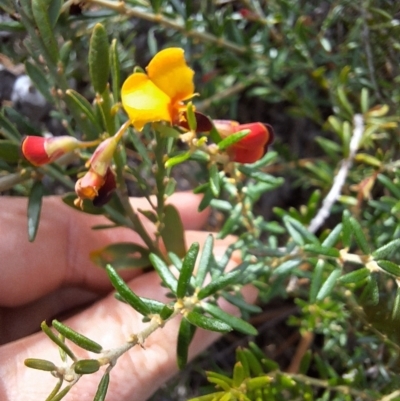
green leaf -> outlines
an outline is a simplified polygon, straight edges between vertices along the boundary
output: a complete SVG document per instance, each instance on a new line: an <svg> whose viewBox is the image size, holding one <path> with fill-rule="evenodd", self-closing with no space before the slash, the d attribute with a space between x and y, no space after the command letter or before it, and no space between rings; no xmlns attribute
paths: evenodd
<svg viewBox="0 0 400 401"><path fill-rule="evenodd" d="M400 199L400 188L394 184L392 180L388 177L382 174L378 174L377 179L377 180L387 188L396 199Z"/></svg>
<svg viewBox="0 0 400 401"><path fill-rule="evenodd" d="M209 169L209 176L210 188L212 192L215 197L218 197L220 193L220 178L217 165L213 163Z"/></svg>
<svg viewBox="0 0 400 401"><path fill-rule="evenodd" d="M362 281L366 279L370 276L370 272L368 268L364 267L353 271L339 277L338 281L345 284L356 283Z"/></svg>
<svg viewBox="0 0 400 401"><path fill-rule="evenodd" d="M0 140L0 159L2 159L10 163L17 163L20 159L20 147L15 141L7 140Z"/></svg>
<svg viewBox="0 0 400 401"><path fill-rule="evenodd" d="M276 275L283 275L288 273L297 267L301 264L301 260L297 260L293 259L295 260L287 260L285 261L276 268L274 270L273 274Z"/></svg>
<svg viewBox="0 0 400 401"><path fill-rule="evenodd" d="M190 151L186 151L188 152L181 153L168 159L165 163L165 167L167 168L171 168L175 166L176 165L180 164L189 159L191 155L191 153Z"/></svg>
<svg viewBox="0 0 400 401"><path fill-rule="evenodd" d="M258 313L262 312L262 308L259 306L247 303L243 298L243 297L240 292L237 294L223 291L222 294L223 298L230 303L238 308L239 310L248 312L249 313Z"/></svg>
<svg viewBox="0 0 400 401"><path fill-rule="evenodd" d="M316 297L317 300L320 301L326 298L332 291L335 285L338 278L341 274L341 269L336 269L331 272L331 273L326 280L320 289Z"/></svg>
<svg viewBox="0 0 400 401"><path fill-rule="evenodd" d="M161 279L166 286L175 294L177 290L177 280L173 274L171 272L168 267L165 263L161 258L154 254L150 254L149 257L151 262L153 266L156 270Z"/></svg>
<svg viewBox="0 0 400 401"><path fill-rule="evenodd" d="M121 70L119 56L118 44L116 39L113 39L110 48L110 67L112 83L112 87L114 102L117 102L119 98L119 94L121 85Z"/></svg>
<svg viewBox="0 0 400 401"><path fill-rule="evenodd" d="M40 34L41 39L45 48L47 51L47 55L43 55L49 61L56 65L59 59L58 45L55 37L53 32L53 28L51 24L49 13L48 5L46 0L32 0L32 11L36 24L36 26Z"/></svg>
<svg viewBox="0 0 400 401"><path fill-rule="evenodd" d="M346 248L350 248L351 244L351 241L353 232L351 223L350 222L351 213L347 210L346 209L343 213L342 218L342 223L343 227L342 232L342 238L343 246Z"/></svg>
<svg viewBox="0 0 400 401"><path fill-rule="evenodd" d="M222 289L227 287L238 282L238 278L243 274L240 270L236 270L227 273L219 277L211 282L206 286L201 289L198 294L198 299L203 299L213 294L214 294Z"/></svg>
<svg viewBox="0 0 400 401"><path fill-rule="evenodd" d="M27 74L36 87L49 103L54 103L54 97L50 93L50 85L49 78L45 76L41 69L40 69L34 64L26 60L25 65L25 69Z"/></svg>
<svg viewBox="0 0 400 401"><path fill-rule="evenodd" d="M335 226L335 228L331 230L331 231L321 244L324 247L328 247L330 248L336 245L339 239L343 228L343 224L341 223L339 223L339 224Z"/></svg>
<svg viewBox="0 0 400 401"><path fill-rule="evenodd" d="M97 372L100 368L100 364L98 360L94 359L83 359L85 360L80 360L74 364L74 369L75 373L80 374L91 374Z"/></svg>
<svg viewBox="0 0 400 401"><path fill-rule="evenodd" d="M210 262L213 255L212 253L214 244L214 238L212 234L209 234L204 244L199 264L196 275L195 282L197 287L200 287L203 283L208 272L210 267Z"/></svg>
<svg viewBox="0 0 400 401"><path fill-rule="evenodd" d="M28 206L28 212L27 210L28 218L28 237L30 242L33 242L36 236L39 225L42 204L42 200L44 195L44 187L41 181L36 181L33 185L29 195Z"/></svg>
<svg viewBox="0 0 400 401"><path fill-rule="evenodd" d="M41 328L42 330L50 339L52 341L66 354L73 360L76 361L77 359L73 352L72 351L65 343L62 339L55 335L53 331L48 326L44 320L41 324Z"/></svg>
<svg viewBox="0 0 400 401"><path fill-rule="evenodd" d="M60 49L60 60L64 68L64 73L71 59L71 52L73 47L73 43L72 40L68 40L64 42Z"/></svg>
<svg viewBox="0 0 400 401"><path fill-rule="evenodd" d="M109 59L109 46L107 33L103 25L98 22L94 27L90 41L88 63L89 61L89 70L92 84L95 92L101 94L105 91L108 81L110 69Z"/></svg>
<svg viewBox="0 0 400 401"><path fill-rule="evenodd" d="M308 230L304 225L297 220L288 215L283 216L283 221L289 233L293 239L298 245L303 246L307 242L319 245L318 239L310 232Z"/></svg>
<svg viewBox="0 0 400 401"><path fill-rule="evenodd" d="M110 375L109 373L105 373L102 378L99 384L94 398L93 401L105 401L105 399L109 385Z"/></svg>
<svg viewBox="0 0 400 401"><path fill-rule="evenodd" d="M400 278L400 267L399 265L388 260L378 260L377 263L382 270L396 278Z"/></svg>
<svg viewBox="0 0 400 401"><path fill-rule="evenodd" d="M122 298L137 311L141 314L145 316L149 315L151 312L149 308L129 287L111 266L107 264L106 271L114 288L118 291Z"/></svg>
<svg viewBox="0 0 400 401"><path fill-rule="evenodd" d="M231 331L232 329L231 327L219 319L207 317L195 311L190 311L185 317L189 322L195 326L199 327L203 329L218 332L225 333Z"/></svg>
<svg viewBox="0 0 400 401"><path fill-rule="evenodd" d="M202 308L214 317L218 318L222 321L226 323L234 329L240 332L245 334L254 336L258 334L258 332L256 328L250 324L243 320L227 313L217 306L209 303L202 303Z"/></svg>
<svg viewBox="0 0 400 401"><path fill-rule="evenodd" d="M187 253L183 261L178 281L176 294L177 298L183 298L187 293L189 289L190 284L190 280L192 276L196 261L199 250L199 245L197 242L192 244Z"/></svg>
<svg viewBox="0 0 400 401"><path fill-rule="evenodd" d="M245 371L241 362L236 362L234 366L233 373L233 383L234 387L238 388L246 378Z"/></svg>
<svg viewBox="0 0 400 401"><path fill-rule="evenodd" d="M394 251L396 251L400 249L400 239L395 239L374 251L371 255L376 259L381 259L386 258L391 255Z"/></svg>
<svg viewBox="0 0 400 401"><path fill-rule="evenodd" d="M316 299L317 299L317 295L320 291L323 280L323 272L325 268L325 262L323 259L319 259L315 266L313 270L311 281L311 285L309 293L309 299L310 303L315 303Z"/></svg>
<svg viewBox="0 0 400 401"><path fill-rule="evenodd" d="M364 234L361 226L357 220L353 217L351 216L349 219L350 224L353 231L353 233L357 243L361 250L365 255L369 255L370 253L370 248L368 244L367 240Z"/></svg>
<svg viewBox="0 0 400 401"><path fill-rule="evenodd" d="M194 132L196 132L197 126L197 121L194 112L193 104L190 101L189 103L186 112L187 121L190 129L191 130Z"/></svg>
<svg viewBox="0 0 400 401"><path fill-rule="evenodd" d="M177 361L179 369L182 370L186 366L188 358L188 349L192 339L193 335L193 330L194 326L186 319L182 319L180 324L177 342Z"/></svg>
<svg viewBox="0 0 400 401"><path fill-rule="evenodd" d="M55 319L52 321L52 325L58 332L71 341L82 348L91 352L98 353L102 352L102 346L94 341L79 333Z"/></svg>
<svg viewBox="0 0 400 401"><path fill-rule="evenodd" d="M305 244L304 249L307 252L315 253L315 254L327 256L328 257L337 258L341 255L340 254L339 250L335 248L325 247L320 245L314 244Z"/></svg>
<svg viewBox="0 0 400 401"><path fill-rule="evenodd" d="M61 0L51 0L49 4L48 12L49 14L49 20L52 27L54 28L58 20L60 14L61 8L63 1Z"/></svg>
<svg viewBox="0 0 400 401"><path fill-rule="evenodd" d="M66 96L76 105L77 109L81 111L82 115L82 118L87 118L91 122L98 133L102 131L101 125L98 120L96 115L91 105L86 98L85 98L73 89L68 89L66 92Z"/></svg>
<svg viewBox="0 0 400 401"><path fill-rule="evenodd" d="M245 137L250 133L250 130L246 130L240 131L232 134L225 138L219 142L218 143L218 147L220 150L224 150L235 143L239 141Z"/></svg>
<svg viewBox="0 0 400 401"><path fill-rule="evenodd" d="M5 117L3 113L0 113L0 135L1 135L6 138L19 144L21 139L21 135L20 134L16 128L11 122L8 118Z"/></svg>
<svg viewBox="0 0 400 401"><path fill-rule="evenodd" d="M46 371L52 372L50 371L56 371L57 367L56 366L53 362L47 360L32 358L27 358L29 359L25 359L24 364L28 367L34 369Z"/></svg>
<svg viewBox="0 0 400 401"><path fill-rule="evenodd" d="M172 252L179 256L179 257L183 257L186 253L186 248L183 224L179 213L177 209L171 204L167 204L164 208L164 223L163 227L160 232L162 238L167 251L168 252Z"/></svg>
<svg viewBox="0 0 400 401"><path fill-rule="evenodd" d="M258 376L263 374L263 370L262 366L257 358L254 354L253 352L248 349L243 349L243 352L246 359L247 359L249 368L253 376ZM264 358L265 360L265 355Z"/></svg>
<svg viewBox="0 0 400 401"><path fill-rule="evenodd" d="M99 266L104 268L111 263L114 269L139 268L150 266L149 254L149 250L137 244L125 242L123 243L114 243L98 250L92 251L90 254L90 259Z"/></svg>

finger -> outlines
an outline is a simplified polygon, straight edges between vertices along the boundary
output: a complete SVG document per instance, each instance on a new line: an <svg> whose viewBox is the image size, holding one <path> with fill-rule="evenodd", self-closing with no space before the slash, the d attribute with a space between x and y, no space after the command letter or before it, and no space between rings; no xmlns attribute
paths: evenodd
<svg viewBox="0 0 400 401"><path fill-rule="evenodd" d="M112 401L145 400L164 382L177 372L176 361L176 341L179 328L179 319L175 318L160 329L151 334L144 344L144 348L137 346L121 356L111 373L111 380L107 400ZM17 368L17 364L29 357L48 359L56 362L58 358L56 347L49 347L49 340L39 333L26 339L12 343L0 348L0 361L13 361L10 369L10 364L0 363L0 376L3 380L3 388L0 384L0 399L6 401L14 401L22 399L32 401L43 399L49 394L56 381L49 373ZM79 315L64 322L73 328L100 343L104 349L111 349L126 342L130 335L143 330L146 326L141 317L127 305L119 302L112 296L108 296ZM130 284L134 292L140 295L164 301L168 299L160 292L159 279L155 271L135 278ZM67 396L82 401L92 401L102 374L99 372L88 377L83 377ZM194 339L190 353L192 357L206 348L217 338L217 334L199 330ZM248 301L253 301L256 295L253 288L245 293ZM234 312L234 307L225 305L227 312ZM86 353L79 353L81 357L88 357Z"/></svg>
<svg viewBox="0 0 400 401"><path fill-rule="evenodd" d="M0 305L7 306L22 305L40 297L63 285L78 285L102 293L110 289L109 281L104 271L96 267L89 258L90 252L116 242L132 242L143 244L136 232L125 228L92 231L92 226L109 222L105 217L89 215L76 211L62 203L59 197L46 197L43 202L41 219L38 234L34 243L28 243L26 231L27 221L26 215L27 199L3 197L1 201L0 218L0 232L2 240L0 244L0 252L3 261L0 265L1 282ZM198 227L206 220L207 213L198 214L197 209L200 199L192 194L177 195L170 200L183 214L183 222L189 227ZM132 200L136 208L146 209L150 206L143 197ZM151 231L155 231L148 219L142 219L145 227ZM131 270L123 275L127 278L137 275L139 271Z"/></svg>
<svg viewBox="0 0 400 401"><path fill-rule="evenodd" d="M72 310L86 307L95 301L99 299L99 295L93 292L83 288L69 287L64 287L55 290L28 304L17 307L9 308L0 308L0 345L29 335L36 332L40 326L40 323L44 320L50 321L63 315L67 314L71 315ZM189 245L196 241L200 242L201 247L204 243L208 233L189 230L185 232L186 241ZM227 246L234 241L234 237L227 237L219 242L220 246Z"/></svg>

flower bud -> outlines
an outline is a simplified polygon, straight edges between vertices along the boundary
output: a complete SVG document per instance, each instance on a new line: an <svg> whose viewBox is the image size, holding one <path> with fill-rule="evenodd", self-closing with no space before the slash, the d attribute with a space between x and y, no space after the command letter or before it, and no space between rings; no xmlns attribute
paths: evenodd
<svg viewBox="0 0 400 401"><path fill-rule="evenodd" d="M109 138L108 138L99 144L90 159L87 165L90 165L90 169L97 174L103 177L106 175L112 160L115 151L119 140L114 136Z"/></svg>
<svg viewBox="0 0 400 401"><path fill-rule="evenodd" d="M47 138L38 136L27 136L22 140L21 151L24 157L32 164L36 166L39 166L50 163L67 153L73 151L81 146L81 142L74 137L68 136L51 137Z"/></svg>
<svg viewBox="0 0 400 401"><path fill-rule="evenodd" d="M274 134L272 127L268 124L258 122L245 124L239 124L238 122L230 120L214 120L214 125L223 138L240 131L249 130L250 132L244 137L227 148L227 153L232 161L240 163L253 163L263 157L267 151L269 145L273 142Z"/></svg>

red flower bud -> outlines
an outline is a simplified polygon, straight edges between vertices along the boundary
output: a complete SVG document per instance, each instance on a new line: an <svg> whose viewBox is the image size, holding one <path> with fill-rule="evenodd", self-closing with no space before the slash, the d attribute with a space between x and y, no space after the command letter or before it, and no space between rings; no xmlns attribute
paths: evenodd
<svg viewBox="0 0 400 401"><path fill-rule="evenodd" d="M265 124L258 122L255 123L241 124L235 121L229 120L214 120L214 125L222 137L222 139L237 132L247 130L251 131L247 135L237 142L227 148L227 152L232 161L240 163L253 163L263 157L267 151L269 146L272 142L274 137L274 133L272 128L269 124Z"/></svg>
<svg viewBox="0 0 400 401"><path fill-rule="evenodd" d="M50 163L67 153L79 148L81 144L76 138L69 136L52 137L48 138L37 136L27 136L22 140L21 147L21 151L24 157L32 164L36 166L39 166Z"/></svg>
<svg viewBox="0 0 400 401"><path fill-rule="evenodd" d="M242 124L237 127L236 132L244 130L250 130L249 134L229 147L227 151L232 161L240 163L253 163L262 158L268 150L268 146L272 143L274 137L274 133L272 128L269 124L257 123Z"/></svg>

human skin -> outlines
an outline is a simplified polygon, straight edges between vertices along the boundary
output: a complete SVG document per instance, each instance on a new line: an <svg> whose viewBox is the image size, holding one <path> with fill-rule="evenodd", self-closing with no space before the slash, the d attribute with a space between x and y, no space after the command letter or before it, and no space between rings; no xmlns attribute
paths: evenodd
<svg viewBox="0 0 400 401"><path fill-rule="evenodd" d="M108 222L104 217L83 214L68 207L57 197L48 197L44 200L39 231L34 243L29 243L27 237L26 199L2 197L0 203L0 401L44 401L58 381L50 373L26 368L23 362L26 358L40 358L52 361L57 365L61 365L58 349L43 333L37 331L42 321L56 317L72 328L101 344L105 350L124 344L131 334L136 333L145 327L141 316L130 307L114 298L111 285L105 271L93 265L89 258L90 252L115 242L134 242L144 245L138 235L130 230L122 228L102 230L91 230L92 226ZM119 358L116 366L112 369L107 401L138 401L147 399L156 389L177 372L176 355L176 342L180 319L174 319L146 339L144 347L136 346ZM172 196L169 202L175 205L180 212L185 229L186 243L199 242L202 246L209 232L199 231L207 220L208 212L196 212L201 198L189 193L180 193ZM136 294L165 302L165 289L160 286L160 280L155 272L144 273L140 270L126 270L120 273ZM65 400L92 401L102 374L103 369L95 374L82 377L65 398ZM219 337L216 333L198 330L191 345L189 354L191 359L205 349ZM215 255L222 255L234 238L230 237L223 240L215 240ZM149 205L143 197L130 200L134 207L140 209L148 209ZM245 288L244 295L249 302L254 301L256 294L254 288ZM79 357L88 358L90 354L70 344ZM227 312L236 313L235 308L226 303L221 305ZM143 223L150 232L155 228L144 218ZM228 264L229 270L239 262L234 258Z"/></svg>

